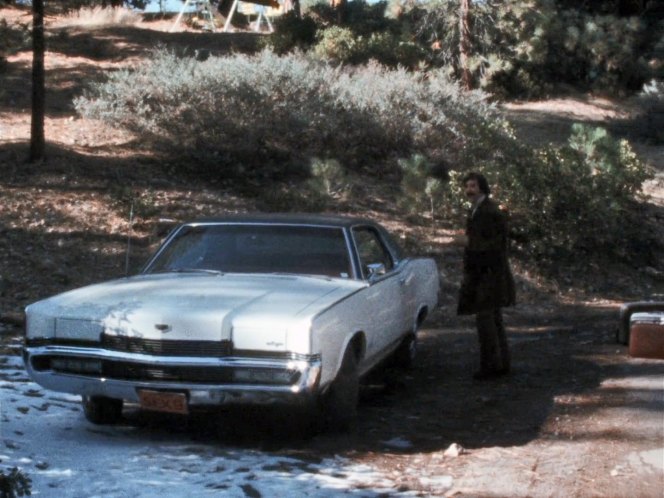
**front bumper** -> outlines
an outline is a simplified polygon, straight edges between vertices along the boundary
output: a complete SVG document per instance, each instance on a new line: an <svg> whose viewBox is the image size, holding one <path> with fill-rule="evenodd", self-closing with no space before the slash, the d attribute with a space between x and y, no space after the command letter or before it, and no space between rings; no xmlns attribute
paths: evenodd
<svg viewBox="0 0 664 498"><path fill-rule="evenodd" d="M150 390L186 393L189 406L204 405L251 404L306 404L316 395L319 385L321 366L320 355L283 355L277 358L235 356L213 357L160 356L108 350L101 348L54 345L24 348L24 360L28 374L37 383L47 389L87 396L101 396L139 402L139 390Z"/></svg>

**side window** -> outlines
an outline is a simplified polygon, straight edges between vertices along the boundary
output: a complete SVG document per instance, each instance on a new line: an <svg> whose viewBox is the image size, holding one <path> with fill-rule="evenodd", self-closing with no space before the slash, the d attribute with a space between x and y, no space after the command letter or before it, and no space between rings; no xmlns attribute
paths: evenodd
<svg viewBox="0 0 664 498"><path fill-rule="evenodd" d="M368 278L369 274L368 266L372 264L382 264L387 272L393 268L394 264L391 256L381 241L377 232L373 229L369 227L353 228L353 234L358 252L363 278Z"/></svg>

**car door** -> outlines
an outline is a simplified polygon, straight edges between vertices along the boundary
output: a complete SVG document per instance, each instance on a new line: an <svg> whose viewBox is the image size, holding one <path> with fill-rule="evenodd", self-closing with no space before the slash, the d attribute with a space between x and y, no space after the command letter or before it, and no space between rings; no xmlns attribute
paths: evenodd
<svg viewBox="0 0 664 498"><path fill-rule="evenodd" d="M364 295L363 301L367 311L367 355L369 361L380 359L386 348L398 340L405 329L400 276L395 260L377 230L370 226L357 226L352 228L352 234L357 253L361 278L370 283L369 287L363 291Z"/></svg>

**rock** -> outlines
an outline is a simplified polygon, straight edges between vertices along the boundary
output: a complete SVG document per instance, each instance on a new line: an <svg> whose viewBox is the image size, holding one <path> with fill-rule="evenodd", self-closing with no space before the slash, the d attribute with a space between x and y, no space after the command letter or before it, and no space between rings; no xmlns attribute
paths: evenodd
<svg viewBox="0 0 664 498"><path fill-rule="evenodd" d="M465 453L465 449L457 443L453 443L444 451L443 456L448 457L455 458Z"/></svg>

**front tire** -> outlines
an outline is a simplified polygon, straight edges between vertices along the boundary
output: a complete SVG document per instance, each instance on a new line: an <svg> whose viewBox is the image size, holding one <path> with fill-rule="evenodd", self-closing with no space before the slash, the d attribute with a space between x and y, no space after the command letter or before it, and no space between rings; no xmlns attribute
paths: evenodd
<svg viewBox="0 0 664 498"><path fill-rule="evenodd" d="M104 425L115 424L121 419L122 415L123 400L119 399L109 398L101 396L82 396L82 402L84 414L87 420L92 423L99 425Z"/></svg>
<svg viewBox="0 0 664 498"><path fill-rule="evenodd" d="M350 430L354 424L357 414L357 409L359 398L359 382L358 359L351 345L349 346L344 355L341 367L337 375L323 399L323 412L326 428L334 432L344 432Z"/></svg>

